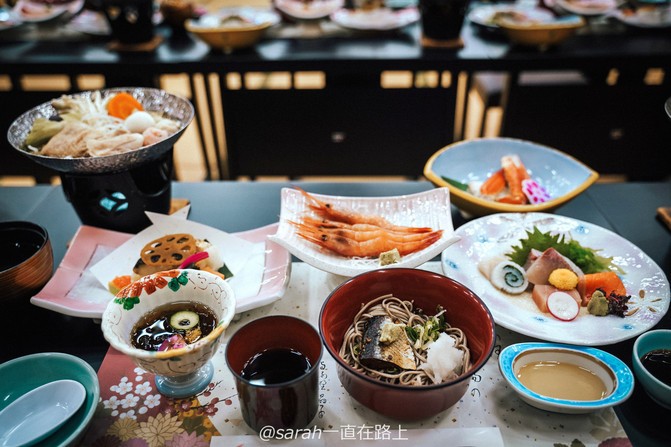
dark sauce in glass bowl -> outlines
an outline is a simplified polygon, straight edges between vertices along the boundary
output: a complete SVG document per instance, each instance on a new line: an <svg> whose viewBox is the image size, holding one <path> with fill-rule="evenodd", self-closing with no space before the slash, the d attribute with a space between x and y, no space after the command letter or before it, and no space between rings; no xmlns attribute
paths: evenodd
<svg viewBox="0 0 671 447"><path fill-rule="evenodd" d="M656 349L645 354L641 359L643 365L653 376L667 385L671 387L671 349Z"/></svg>
<svg viewBox="0 0 671 447"><path fill-rule="evenodd" d="M151 351L158 351L163 342L175 334L185 335L186 331L175 328L170 324L171 317L178 312L188 311L198 313L199 321L198 325L201 333L199 339L206 337L217 325L217 319L214 311L207 306L201 303L184 301L180 302L170 303L159 306L142 316L135 325L131 333L131 344L136 348Z"/></svg>

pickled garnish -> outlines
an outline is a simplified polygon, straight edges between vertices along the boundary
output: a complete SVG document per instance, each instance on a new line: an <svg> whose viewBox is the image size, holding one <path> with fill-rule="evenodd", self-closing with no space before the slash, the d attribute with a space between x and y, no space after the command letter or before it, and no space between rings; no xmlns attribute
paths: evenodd
<svg viewBox="0 0 671 447"><path fill-rule="evenodd" d="M181 311L177 312L170 317L170 324L174 329L179 330L188 330L193 328L198 325L199 321L199 317L197 313L190 311Z"/></svg>

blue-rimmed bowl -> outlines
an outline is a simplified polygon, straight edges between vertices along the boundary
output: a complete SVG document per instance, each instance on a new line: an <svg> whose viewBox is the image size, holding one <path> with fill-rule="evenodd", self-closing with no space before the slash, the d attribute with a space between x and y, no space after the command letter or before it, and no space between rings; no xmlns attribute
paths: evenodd
<svg viewBox="0 0 671 447"><path fill-rule="evenodd" d="M633 392L634 384L634 376L628 366L618 358L606 352L596 348L550 343L529 342L511 345L502 350L499 356L499 369L507 382L523 401L540 409L554 412L572 414L590 413L608 407L620 404L629 398ZM518 373L523 366L541 361L569 363L588 370L595 374L604 384L606 388L606 396L598 400L571 400L548 397L533 391L522 384L518 378Z"/></svg>

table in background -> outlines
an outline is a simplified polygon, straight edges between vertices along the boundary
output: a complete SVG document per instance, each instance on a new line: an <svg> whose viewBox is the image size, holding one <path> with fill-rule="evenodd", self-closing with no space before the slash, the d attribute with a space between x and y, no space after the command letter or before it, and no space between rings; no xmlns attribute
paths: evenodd
<svg viewBox="0 0 671 447"><path fill-rule="evenodd" d="M419 178L425 161L433 152L463 136L459 120L461 106L457 87L460 75L486 71L502 71L512 73L511 88L522 71L553 70L581 70L601 79L614 67L621 74L617 86L602 84L573 92L588 105L557 116L551 112L561 104L575 105L574 100L538 104L529 114L510 97L508 116L532 131L551 125L572 140L538 141L569 152L603 173L625 173L634 178L660 178L659 168L648 163L671 139L671 123L667 126L662 104L671 94L671 36L666 32L630 29L616 23L606 31L583 32L557 47L544 51L512 45L504 37L484 33L467 20L462 30L464 48L452 50L421 47L419 24L388 33L349 33L308 38L286 36L280 29L252 48L228 54L215 51L189 34L173 34L168 28L158 27L164 42L152 53L120 53L108 50L108 40L98 37L28 38L17 29L0 34L0 73L10 76L14 90L0 93L1 102L16 106L0 110L0 132L20 113L63 92L27 92L20 89L23 74L64 74L70 77L72 93L78 89L77 76L84 74L103 74L107 86L157 86L159 75L188 73L192 91L200 75L218 77L220 94L204 83L208 104L196 104L204 119L198 120L199 132L214 135L213 178L236 178L240 175L400 175ZM257 88L245 82L247 74L288 73L288 87L279 89ZM383 88L380 81L384 72L409 72L410 84L402 88ZM294 78L305 72L323 72L324 88L298 88ZM32 176L38 168L10 152L5 141L0 142L3 157L9 153L15 169ZM660 68L667 73L659 86L642 83L647 68ZM222 104L226 118L222 124L214 113L217 105ZM208 118L214 119L212 128L203 126Z"/></svg>
<svg viewBox="0 0 671 447"><path fill-rule="evenodd" d="M639 247L659 265L668 277L671 273L671 233L656 217L656 208L669 205L671 198L671 182L644 183L596 184L574 200L558 210L558 214L590 222L615 232ZM267 225L278 221L280 210L280 189L292 185L284 182L208 182L204 183L173 183L173 197L188 198L191 202L190 219L230 232L242 231ZM108 349L97 322L66 316L27 304L19 309L17 324L25 336L14 339L0 351L0 361L36 352L53 351L66 352L80 357L98 369ZM48 230L53 246L56 266L65 254L67 243L74 235L81 222L67 202L60 187L37 186L32 188L18 187L0 188L0 221L13 220L29 220L42 225ZM668 434L665 430L671 413L653 402L638 385L630 399L615 410L634 445L668 445ZM301 187L311 192L347 196L389 196L415 193L433 188L429 182L300 183ZM614 354L630 365L633 339L601 348ZM453 207L453 217L455 228L468 221ZM671 328L671 314L667 314L655 328Z"/></svg>

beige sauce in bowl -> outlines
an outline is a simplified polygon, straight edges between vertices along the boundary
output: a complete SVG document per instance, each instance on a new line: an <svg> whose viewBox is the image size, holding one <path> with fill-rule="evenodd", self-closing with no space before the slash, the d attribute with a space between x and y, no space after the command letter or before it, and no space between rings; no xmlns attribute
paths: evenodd
<svg viewBox="0 0 671 447"><path fill-rule="evenodd" d="M608 394L606 386L596 374L588 369L567 362L547 361L535 361L522 366L517 373L517 377L522 384L536 393L549 397L559 399L587 401L600 400Z"/></svg>

